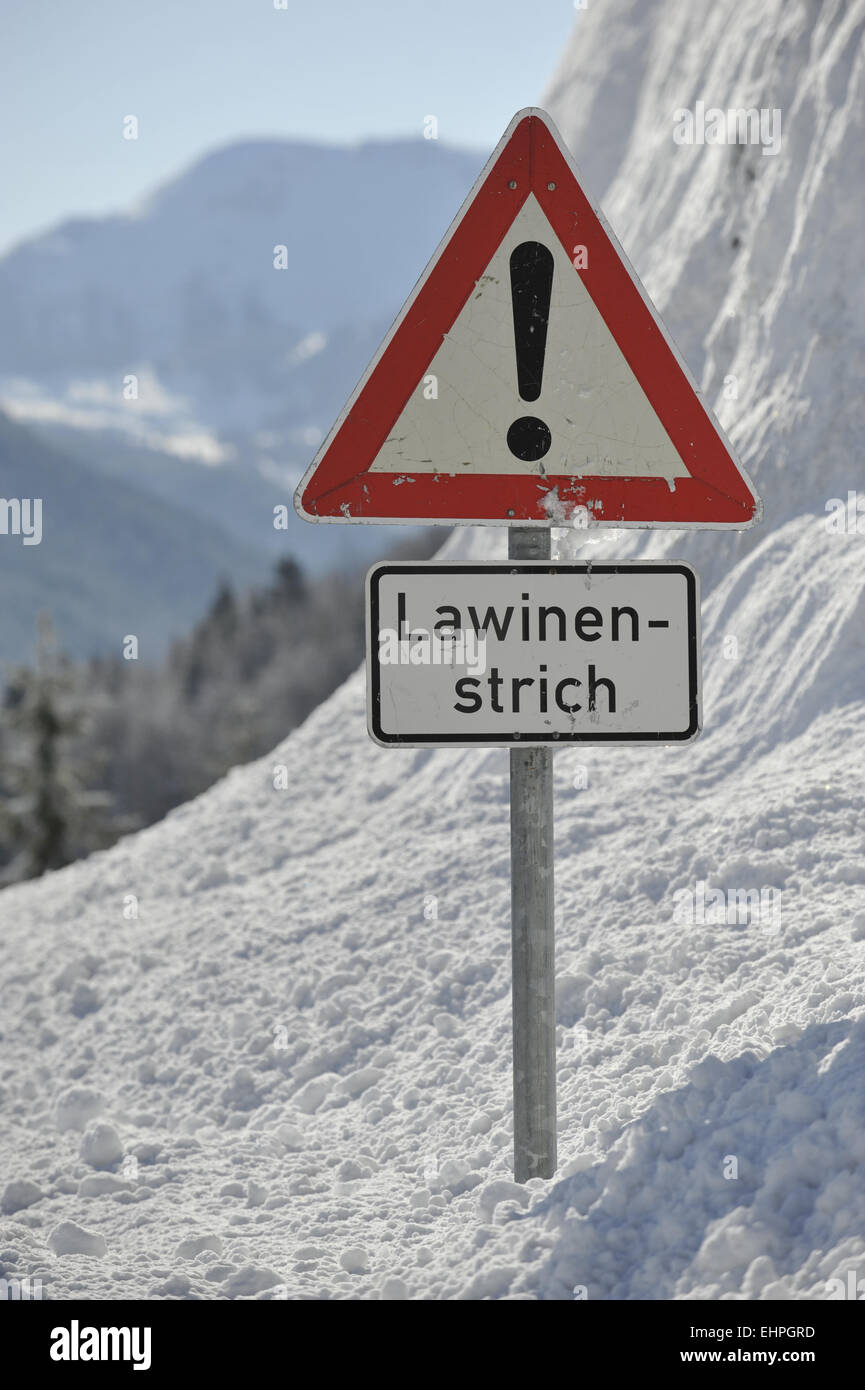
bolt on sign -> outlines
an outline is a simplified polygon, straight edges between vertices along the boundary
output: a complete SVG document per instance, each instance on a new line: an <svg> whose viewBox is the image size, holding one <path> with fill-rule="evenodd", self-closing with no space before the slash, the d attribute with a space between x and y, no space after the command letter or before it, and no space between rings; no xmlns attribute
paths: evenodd
<svg viewBox="0 0 865 1390"><path fill-rule="evenodd" d="M556 1166L553 790L552 751L558 743L686 743L700 731L701 692L698 576L682 563L557 564L551 560L550 528L557 525L745 529L761 519L760 501L607 224L587 193L554 124L534 107L515 117L296 492L297 512L311 522L508 525L508 564L379 564L367 580L368 725L372 738L383 745L510 745L514 1164L517 1180L552 1176Z"/></svg>
<svg viewBox="0 0 865 1390"><path fill-rule="evenodd" d="M532 108L516 115L298 489L296 506L311 521L562 525L579 513L591 525L744 528L759 520L760 502L725 436L694 383L616 239L588 195L558 133L546 113Z"/></svg>
<svg viewBox="0 0 865 1390"><path fill-rule="evenodd" d="M367 667L369 731L374 740L384 745L485 745L630 742L635 743L679 742L693 739L700 729L699 582L695 570L681 563L459 565L431 563L377 564L368 575Z"/></svg>

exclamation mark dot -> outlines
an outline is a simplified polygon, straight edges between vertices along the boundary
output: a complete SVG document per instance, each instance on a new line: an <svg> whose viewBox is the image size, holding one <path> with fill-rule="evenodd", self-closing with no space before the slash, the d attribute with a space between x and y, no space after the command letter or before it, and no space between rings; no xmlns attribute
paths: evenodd
<svg viewBox="0 0 865 1390"><path fill-rule="evenodd" d="M510 270L518 388L521 400L536 401L541 393L554 264L551 252L542 243L527 241L516 247L510 255ZM548 426L536 416L524 416L513 422L507 433L507 445L516 458L529 462L542 459L551 447L552 437Z"/></svg>

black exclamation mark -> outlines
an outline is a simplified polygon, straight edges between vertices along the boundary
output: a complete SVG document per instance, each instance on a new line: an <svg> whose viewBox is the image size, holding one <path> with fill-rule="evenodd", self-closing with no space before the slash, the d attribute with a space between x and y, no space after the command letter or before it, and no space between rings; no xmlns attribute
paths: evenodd
<svg viewBox="0 0 865 1390"><path fill-rule="evenodd" d="M546 246L534 241L527 241L516 247L510 255L510 269L518 386L520 397L527 401L537 401L541 392L554 263L552 254ZM507 444L513 455L525 461L537 461L547 453L552 443L551 431L541 419L526 415L512 423L507 434Z"/></svg>

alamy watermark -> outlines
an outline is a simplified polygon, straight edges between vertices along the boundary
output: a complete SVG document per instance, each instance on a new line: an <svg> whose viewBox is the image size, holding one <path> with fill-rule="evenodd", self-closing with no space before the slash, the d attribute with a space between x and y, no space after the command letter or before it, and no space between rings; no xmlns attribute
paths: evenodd
<svg viewBox="0 0 865 1390"><path fill-rule="evenodd" d="M464 667L474 675L483 675L486 670L486 639L473 631L448 627L431 633L425 629L415 628L407 635L402 635L395 629L382 629L379 633L379 660L382 665L439 665Z"/></svg>
<svg viewBox="0 0 865 1390"><path fill-rule="evenodd" d="M865 494L861 498L856 490L848 490L846 500L837 497L828 499L825 505L826 516L824 522L825 529L828 534L854 534L865 535Z"/></svg>
<svg viewBox="0 0 865 1390"><path fill-rule="evenodd" d="M726 890L708 887L704 880L698 880L693 888L682 888L673 893L674 904L673 923L688 925L741 925L756 924L776 929L778 924L775 909L775 888L768 886L758 888L733 888Z"/></svg>
<svg viewBox="0 0 865 1390"><path fill-rule="evenodd" d="M42 538L42 515L43 503L41 498L0 498L0 535L8 535L21 536L24 545L40 545Z"/></svg>
<svg viewBox="0 0 865 1390"><path fill-rule="evenodd" d="M849 1268L844 1279L837 1277L828 1279L826 1286L826 1296L829 1300L862 1301L865 1296L865 1279L857 1277L858 1273L857 1269Z"/></svg>
<svg viewBox="0 0 865 1390"><path fill-rule="evenodd" d="M0 1301L41 1301L43 1297L42 1280L37 1277L26 1276L22 1278L10 1278L0 1277Z"/></svg>
<svg viewBox="0 0 865 1390"><path fill-rule="evenodd" d="M707 107L703 101L696 101L694 110L678 107L674 113L673 139L677 145L760 145L764 156L778 154L781 136L781 112L779 108L729 108Z"/></svg>
<svg viewBox="0 0 865 1390"><path fill-rule="evenodd" d="M82 1326L77 1319L72 1319L68 1327L60 1325L52 1329L49 1356L54 1361L95 1361L130 1362L134 1371L150 1369L151 1363L151 1328L135 1326Z"/></svg>

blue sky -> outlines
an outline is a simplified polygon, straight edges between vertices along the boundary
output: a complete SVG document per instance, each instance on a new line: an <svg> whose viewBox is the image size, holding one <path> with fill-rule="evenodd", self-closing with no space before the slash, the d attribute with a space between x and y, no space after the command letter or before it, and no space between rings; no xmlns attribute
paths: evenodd
<svg viewBox="0 0 865 1390"><path fill-rule="evenodd" d="M577 16L572 0L357 0L72 0L0 0L0 187L0 250L67 215L100 213L123 207L208 149L239 137L283 135L346 142L369 136L422 135L425 116L436 115L441 140L485 150L493 146L515 110L539 100ZM138 117L138 140L122 139L123 118Z"/></svg>

